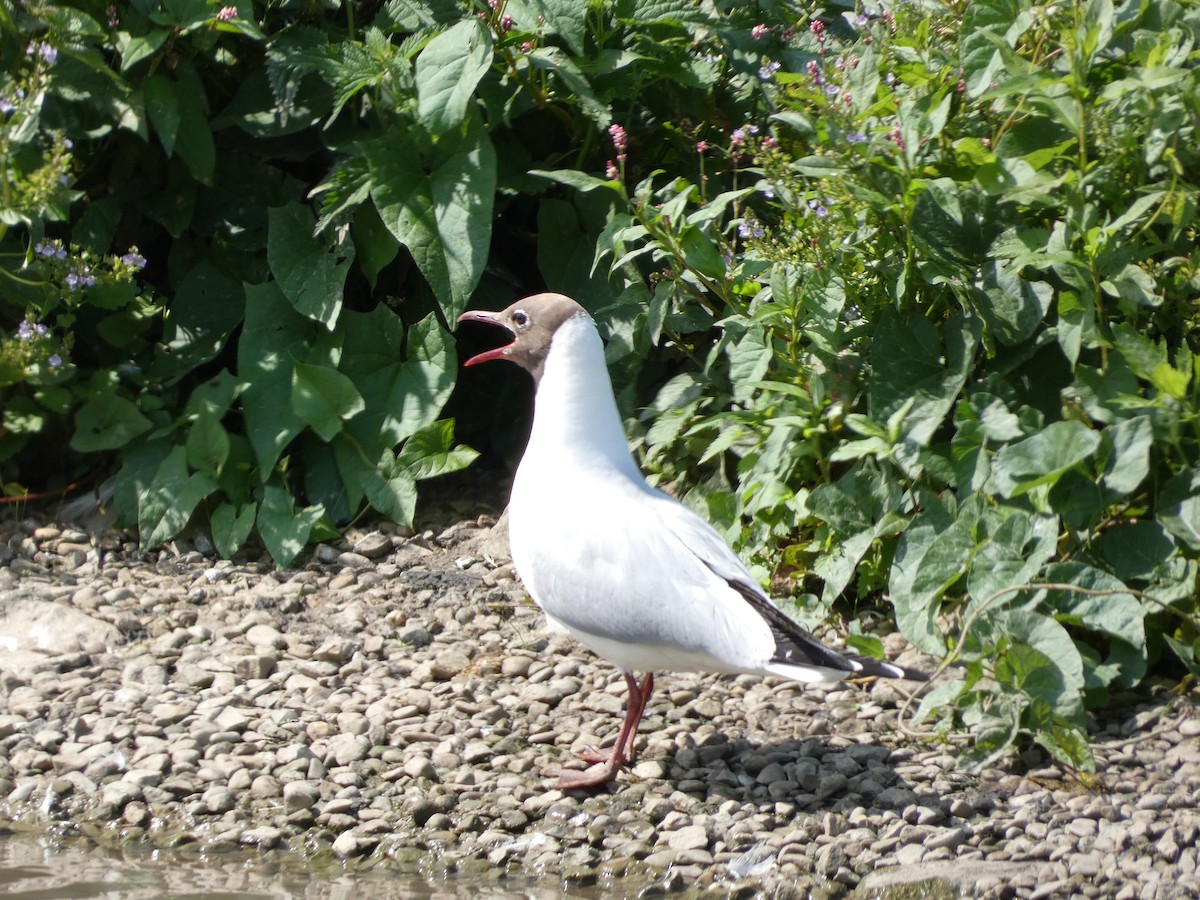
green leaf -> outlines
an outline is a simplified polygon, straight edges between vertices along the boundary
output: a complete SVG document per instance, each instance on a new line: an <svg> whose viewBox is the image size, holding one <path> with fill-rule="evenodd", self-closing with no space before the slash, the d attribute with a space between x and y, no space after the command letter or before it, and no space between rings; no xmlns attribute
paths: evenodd
<svg viewBox="0 0 1200 900"><path fill-rule="evenodd" d="M1053 422L1040 432L1022 441L1002 447L993 460L993 481L999 494L1006 498L1019 496L1041 485L1055 483L1067 472L1091 458L1099 446L1101 438L1098 432L1075 420Z"/></svg>
<svg viewBox="0 0 1200 900"><path fill-rule="evenodd" d="M179 96L175 85L163 75L155 73L148 76L143 83L142 87L147 114L168 157L173 155L175 143L179 132L182 117L179 106Z"/></svg>
<svg viewBox="0 0 1200 900"><path fill-rule="evenodd" d="M189 474L186 458L187 452L183 446L177 446L167 455L158 468L152 481L138 497L138 523L140 543L143 549L149 549L173 538L186 526L198 504L217 489L217 483L210 475L201 472Z"/></svg>
<svg viewBox="0 0 1200 900"><path fill-rule="evenodd" d="M911 399L913 404L904 422L907 438L921 446L927 445L952 408L972 366L979 339L979 325L958 316L951 316L939 331L923 314L913 314L904 319L891 310L883 313L875 327L871 348L871 375L868 416L876 422L886 421Z"/></svg>
<svg viewBox="0 0 1200 900"><path fill-rule="evenodd" d="M699 228L693 225L686 225L679 234L679 245L682 257L681 262L701 275L713 279L722 279L725 275L725 263L721 254L711 239Z"/></svg>
<svg viewBox="0 0 1200 900"><path fill-rule="evenodd" d="M81 452L92 452L123 447L133 439L149 430L152 423L144 416L133 402L115 393L115 386L111 386L106 392L87 400L76 414L74 432L70 440L71 449Z"/></svg>
<svg viewBox="0 0 1200 900"><path fill-rule="evenodd" d="M364 403L364 410L346 423L346 430L372 459L377 459L385 449L390 450L437 418L454 385L457 363L454 340L431 315L405 331L399 318L387 307L381 305L369 313L348 313L343 317L344 341L340 371L350 377L360 392Z"/></svg>
<svg viewBox="0 0 1200 900"><path fill-rule="evenodd" d="M923 651L940 657L946 652L946 639L936 624L941 599L949 588L965 573L975 545L968 520L960 517L947 524L941 511L921 513L900 537L890 573L888 590L896 615L896 621L902 632L914 645Z"/></svg>
<svg viewBox="0 0 1200 900"><path fill-rule="evenodd" d="M490 32L477 19L464 20L437 36L424 47L416 62L417 114L423 125L437 136L461 125L477 84L489 68L492 58L492 40Z"/></svg>
<svg viewBox="0 0 1200 900"><path fill-rule="evenodd" d="M418 430L406 441L396 460L396 466L417 481L455 472L465 468L479 456L478 452L468 447L454 447L454 419L447 419L433 423Z"/></svg>
<svg viewBox="0 0 1200 900"><path fill-rule="evenodd" d="M365 403L351 379L331 367L295 362L293 366L291 402L293 411L328 442L341 430L343 420L350 419L365 408Z"/></svg>
<svg viewBox="0 0 1200 900"><path fill-rule="evenodd" d="M1150 473L1150 453L1153 441L1153 430L1150 416L1139 416L1115 423L1103 429L1099 458L1106 459L1102 481L1104 486L1118 495L1133 494Z"/></svg>
<svg viewBox="0 0 1200 900"><path fill-rule="evenodd" d="M582 192L603 188L620 193L619 182L600 178L577 170L547 170L533 169L528 174L550 180L572 187Z"/></svg>
<svg viewBox="0 0 1200 900"><path fill-rule="evenodd" d="M204 84L190 62L185 60L178 65L175 71L179 116L178 132L173 149L183 161L194 178L205 185L211 185L216 163L216 150L209 124L207 101Z"/></svg>
<svg viewBox="0 0 1200 900"><path fill-rule="evenodd" d="M1056 517L1036 515L1022 509L992 508L984 515L983 523L988 532L973 557L967 583L973 609L986 603L991 608L1017 604L1025 594L1016 591L1000 594L1004 590L1033 582L1045 564L1052 559L1057 549L1058 521Z"/></svg>
<svg viewBox="0 0 1200 900"><path fill-rule="evenodd" d="M152 364L151 373L154 378L174 383L219 354L233 331L242 321L245 313L246 295L241 285L221 272L210 262L203 259L190 268L177 288L165 323L163 351Z"/></svg>
<svg viewBox="0 0 1200 900"><path fill-rule="evenodd" d="M277 566L282 569L288 567L309 541L309 535L325 511L320 505L309 506L297 512L291 495L286 488L278 484L270 483L265 486L263 499L257 515L258 531Z"/></svg>
<svg viewBox="0 0 1200 900"><path fill-rule="evenodd" d="M345 258L338 261L324 244L313 236L314 218L306 207L295 203L269 210L268 259L271 269L283 292L296 310L305 316L321 323L330 331L334 328L342 306L346 274L353 260L354 248L352 242L345 245Z"/></svg>
<svg viewBox="0 0 1200 900"><path fill-rule="evenodd" d="M493 203L496 185L496 156L488 134L476 114L471 114L461 130L445 134L431 147L413 132L397 129L397 133L363 144L371 175L371 195L382 220L398 241L405 245L433 290L447 319L453 320L463 311L483 272L490 247Z"/></svg>
<svg viewBox="0 0 1200 900"><path fill-rule="evenodd" d="M239 506L223 501L214 510L210 519L211 534L216 548L223 558L229 559L243 546L254 526L258 504L249 502Z"/></svg>
<svg viewBox="0 0 1200 900"><path fill-rule="evenodd" d="M1047 591L1046 605L1055 611L1057 620L1065 624L1105 633L1110 639L1110 667L1098 679L1103 685L1115 679L1125 689L1131 688L1145 675L1147 663L1144 620L1145 614L1140 601L1130 593L1122 582L1108 573L1079 562L1069 562L1050 565L1045 572L1046 581L1072 584L1086 590L1112 592L1101 594L1089 594L1060 590Z"/></svg>
<svg viewBox="0 0 1200 900"><path fill-rule="evenodd" d="M396 522L411 527L415 513L417 494L416 480L414 476L397 465L397 460L390 450L385 450L376 468L367 468L360 471L360 484L372 507Z"/></svg>
<svg viewBox="0 0 1200 900"><path fill-rule="evenodd" d="M1169 533L1195 550L1200 550L1200 470L1188 468L1179 472L1166 482L1158 498L1158 520Z"/></svg>
<svg viewBox="0 0 1200 900"><path fill-rule="evenodd" d="M205 413L198 416L189 429L185 446L188 465L194 470L219 478L230 451L230 437L217 416Z"/></svg>
<svg viewBox="0 0 1200 900"><path fill-rule="evenodd" d="M560 37L575 56L583 56L585 52L585 40L587 33L587 17L580 8L577 0L507 0L504 11L513 17L517 26L525 31L540 33L544 30Z"/></svg>
<svg viewBox="0 0 1200 900"><path fill-rule="evenodd" d="M246 384L241 398L247 436L257 459L260 479L265 482L270 475L281 452L303 428L305 423L292 408L292 358L305 358L315 331L315 324L298 314L283 295L276 282L263 285L245 285L246 321L238 348L238 379Z"/></svg>

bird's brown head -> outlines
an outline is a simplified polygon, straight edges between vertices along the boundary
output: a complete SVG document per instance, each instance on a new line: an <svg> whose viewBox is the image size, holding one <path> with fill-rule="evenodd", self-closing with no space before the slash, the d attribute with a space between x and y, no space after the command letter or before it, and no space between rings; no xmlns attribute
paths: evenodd
<svg viewBox="0 0 1200 900"><path fill-rule="evenodd" d="M464 366L471 366L497 359L512 361L529 371L536 381L540 379L554 334L563 323L573 318L587 313L577 302L562 294L542 293L525 298L498 312L475 310L465 312L459 317L458 322L482 322L503 327L513 335L513 340L509 343L473 356L465 361Z"/></svg>

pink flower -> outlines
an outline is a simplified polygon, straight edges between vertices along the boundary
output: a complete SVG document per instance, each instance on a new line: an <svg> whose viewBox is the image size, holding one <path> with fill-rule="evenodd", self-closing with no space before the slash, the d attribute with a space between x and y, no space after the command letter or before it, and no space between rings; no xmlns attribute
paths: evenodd
<svg viewBox="0 0 1200 900"><path fill-rule="evenodd" d="M627 148L628 139L626 131L618 124L614 124L609 127L608 131L613 141L614 147L619 154L624 153Z"/></svg>
<svg viewBox="0 0 1200 900"><path fill-rule="evenodd" d="M764 24L758 24L752 28L751 33L752 37L756 40L761 40L768 34L770 29Z"/></svg>
<svg viewBox="0 0 1200 900"><path fill-rule="evenodd" d="M702 154L706 152L709 147L708 141L701 140L696 143L695 148L697 153Z"/></svg>
<svg viewBox="0 0 1200 900"><path fill-rule="evenodd" d="M235 6L225 6L220 9L216 16L217 19L224 22L230 21L237 17L238 13L238 8Z"/></svg>
<svg viewBox="0 0 1200 900"><path fill-rule="evenodd" d="M610 180L618 180L620 177L620 172L616 164L613 160L608 160L606 167L606 177Z"/></svg>

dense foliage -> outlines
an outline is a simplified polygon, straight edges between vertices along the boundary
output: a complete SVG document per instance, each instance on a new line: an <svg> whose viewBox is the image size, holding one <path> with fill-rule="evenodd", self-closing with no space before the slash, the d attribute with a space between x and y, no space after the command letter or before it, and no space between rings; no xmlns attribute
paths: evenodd
<svg viewBox="0 0 1200 900"><path fill-rule="evenodd" d="M442 415L457 376L451 324L467 304L498 307L544 286L574 296L595 312L644 467L708 515L806 622L890 600L898 626L913 643L962 667L926 697L915 717L944 737L964 721L976 737L966 761L982 762L1031 737L1064 763L1087 769L1086 710L1153 672L1197 671L1196 594L1200 535L1200 364L1194 348L1200 269L1197 235L1200 6L1183 0L1033 4L1027 0L851 5L668 0L238 4L144 0L115 4L0 4L0 112L0 474L10 495L118 462L117 510L152 546L203 519L221 553L234 554L254 530L282 566L314 539L368 509L411 523L419 480L459 469L473 459ZM486 444L497 392L493 383L455 403L476 444ZM497 425L490 444L504 451L516 440Z"/></svg>

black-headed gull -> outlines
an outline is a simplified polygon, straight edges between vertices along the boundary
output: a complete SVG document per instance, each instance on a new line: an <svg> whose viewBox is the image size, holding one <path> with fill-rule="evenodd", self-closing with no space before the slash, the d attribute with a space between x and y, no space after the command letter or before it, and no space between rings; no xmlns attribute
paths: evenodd
<svg viewBox="0 0 1200 900"><path fill-rule="evenodd" d="M532 374L536 387L533 429L514 479L509 510L511 556L524 585L551 624L622 669L629 688L626 716L610 754L590 753L581 758L595 765L585 771L563 771L556 785L563 789L595 787L610 781L633 756L636 733L653 685L653 671L751 673L808 682L835 681L851 675L923 679L924 675L892 664L828 648L781 612L717 532L689 508L646 483L630 454L594 320L578 303L562 294L543 293L520 300L501 312L467 311L458 321L497 324L513 334L511 343L467 359L468 366L492 360L511 360ZM633 672L648 672L639 683Z"/></svg>

